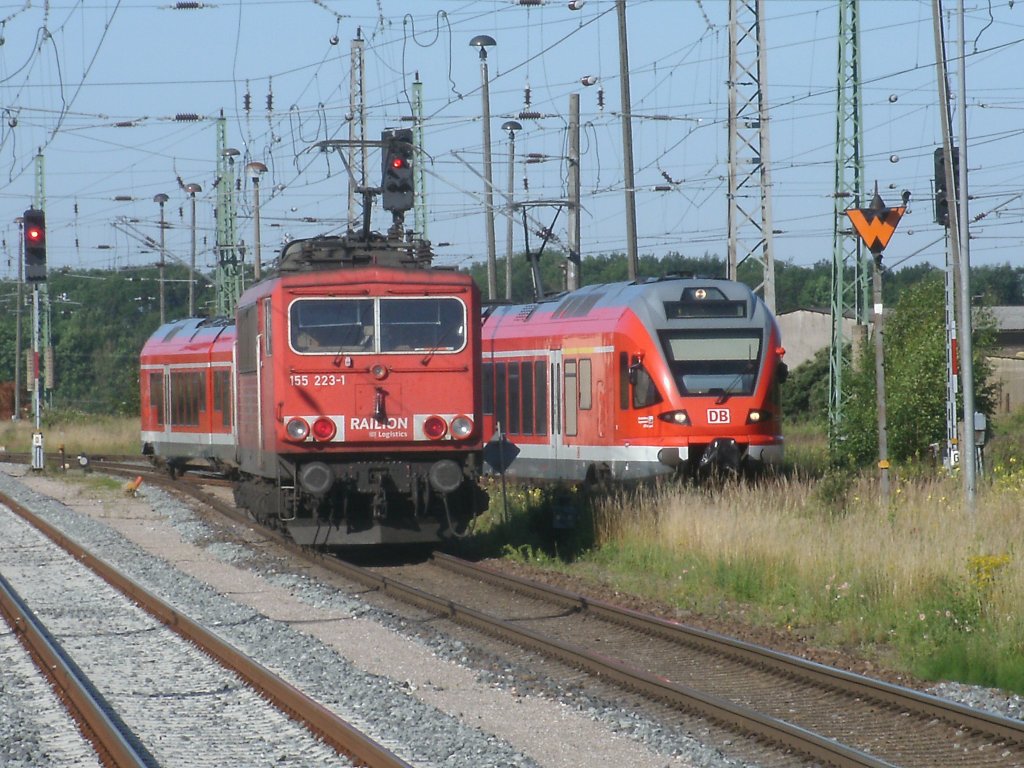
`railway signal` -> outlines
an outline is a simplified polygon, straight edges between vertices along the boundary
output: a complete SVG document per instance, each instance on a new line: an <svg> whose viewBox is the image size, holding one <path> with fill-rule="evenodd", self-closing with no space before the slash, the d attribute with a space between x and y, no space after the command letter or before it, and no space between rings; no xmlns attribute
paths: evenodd
<svg viewBox="0 0 1024 768"><path fill-rule="evenodd" d="M384 209L394 212L403 212L411 209L414 204L414 158L413 133L411 129L396 129L382 132L383 151L382 156L382 204Z"/></svg>
<svg viewBox="0 0 1024 768"><path fill-rule="evenodd" d="M934 151L934 219L936 224L949 228L949 205L948 196L949 182L946 175L944 149L940 147ZM952 147L953 188L957 199L959 199L959 147Z"/></svg>
<svg viewBox="0 0 1024 768"><path fill-rule="evenodd" d="M45 216L42 210L31 208L24 212L23 219L25 278L27 282L43 282L47 279L46 268L46 245Z"/></svg>

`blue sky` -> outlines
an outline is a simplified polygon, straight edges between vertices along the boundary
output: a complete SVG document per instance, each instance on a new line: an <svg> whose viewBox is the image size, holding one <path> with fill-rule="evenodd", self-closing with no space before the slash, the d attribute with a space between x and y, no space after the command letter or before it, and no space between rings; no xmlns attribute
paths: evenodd
<svg viewBox="0 0 1024 768"><path fill-rule="evenodd" d="M587 0L580 11L562 0L530 7L506 0L228 0L187 4L158 0L0 0L0 232L4 238L0 277L15 276L19 234L14 221L34 198L36 152L43 149L50 267L101 268L154 264L157 256L113 223L127 219L134 231L157 238L159 211L153 195L166 193L167 249L188 260L191 213L179 180L203 186L196 205L201 268L213 266L217 115L226 117L228 145L240 149L239 166L258 160L271 168L261 185L264 261L287 239L344 229L347 183L341 157L315 150L317 142L348 137L350 42L360 29L365 42L367 138L377 139L382 129L409 125L411 85L417 72L423 82L429 238L437 245L437 264L466 265L487 255L482 210L481 72L472 37L484 33L497 39L488 57L495 185L505 190L509 139L499 126L524 110L526 88L539 119L525 120L516 140L515 193L517 200L564 199L568 94L580 93L584 255L625 250L616 14L613 0ZM726 255L728 3L723 0L629 0L627 5L640 254ZM804 266L831 259L837 10L831 2L769 0L765 19L776 259ZM942 229L932 222L932 152L941 143L930 1L861 0L865 175L893 205L904 188L913 192L911 208L885 253L890 264L943 263ZM989 213L971 230L973 264L1020 264L1024 232L1024 88L1018 73L1024 57L1024 2L970 2L966 19L968 148L972 214ZM238 201L238 238L252 244L251 185L243 182ZM370 151L368 181L379 184L380 155ZM391 219L375 206L373 228L385 230ZM498 254L505 254L505 220L498 216ZM536 217L549 225L556 208L537 207ZM563 210L553 230L564 243L566 218ZM516 251L524 249L521 221L514 229ZM174 116L192 113L201 119L183 122ZM543 161L523 164L529 153Z"/></svg>

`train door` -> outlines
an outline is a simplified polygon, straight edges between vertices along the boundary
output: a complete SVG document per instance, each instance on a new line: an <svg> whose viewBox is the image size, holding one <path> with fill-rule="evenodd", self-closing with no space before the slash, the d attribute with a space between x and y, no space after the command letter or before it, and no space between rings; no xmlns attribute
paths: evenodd
<svg viewBox="0 0 1024 768"><path fill-rule="evenodd" d="M563 404L565 400L565 391L563 379L563 355L561 349L551 349L549 353L549 385L548 390L549 406L548 410L549 418L549 448L553 466L557 466L564 453Z"/></svg>

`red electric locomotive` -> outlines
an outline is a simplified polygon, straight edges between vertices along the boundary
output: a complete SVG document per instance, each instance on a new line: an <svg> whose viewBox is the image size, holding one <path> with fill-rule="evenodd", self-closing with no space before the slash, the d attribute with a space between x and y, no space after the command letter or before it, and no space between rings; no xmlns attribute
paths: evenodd
<svg viewBox="0 0 1024 768"><path fill-rule="evenodd" d="M283 250L274 275L248 289L239 299L235 321L191 319L161 326L145 345L141 357L142 449L175 470L205 460L237 477L235 499L263 523L286 528L297 543L318 546L428 542L459 536L488 502L477 483L481 462L479 293L469 275L429 267L429 251L374 235L369 240L327 237L292 242Z"/></svg>
<svg viewBox="0 0 1024 768"><path fill-rule="evenodd" d="M671 277L623 283L592 285L529 305L499 307L485 317L483 349L484 425L492 439L484 454L489 470L520 478L582 482L643 479L673 475L696 475L702 470L751 471L780 464L783 456L779 384L787 373L777 321L762 300L743 284L721 279Z"/></svg>

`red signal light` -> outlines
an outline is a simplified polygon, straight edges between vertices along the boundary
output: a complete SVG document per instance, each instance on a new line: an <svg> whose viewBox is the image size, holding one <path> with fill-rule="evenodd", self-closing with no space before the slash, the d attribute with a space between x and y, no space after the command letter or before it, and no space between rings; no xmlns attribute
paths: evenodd
<svg viewBox="0 0 1024 768"><path fill-rule="evenodd" d="M26 230L26 236L27 240L34 243L42 241L43 237L43 230L37 227L31 227Z"/></svg>
<svg viewBox="0 0 1024 768"><path fill-rule="evenodd" d="M394 156L391 161L391 167L396 170L401 169L407 167L405 159L399 156Z"/></svg>

